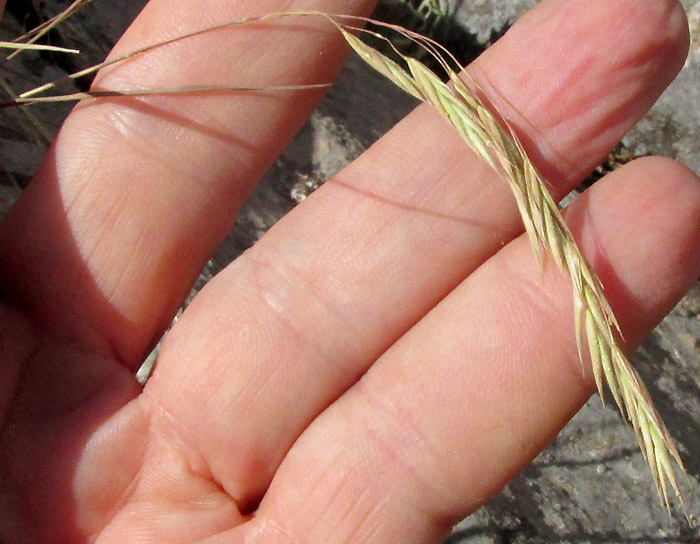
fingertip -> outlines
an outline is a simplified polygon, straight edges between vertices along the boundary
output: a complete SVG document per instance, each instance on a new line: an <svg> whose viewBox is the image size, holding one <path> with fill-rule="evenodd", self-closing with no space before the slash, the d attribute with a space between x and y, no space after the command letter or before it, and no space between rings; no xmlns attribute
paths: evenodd
<svg viewBox="0 0 700 544"><path fill-rule="evenodd" d="M658 186L657 191L662 191L666 194L674 195L678 194L689 200L689 204L693 204L700 195L700 179L696 173L684 164L673 158L661 156L644 156L636 159L623 167L628 172L634 172L644 176L642 181Z"/></svg>
<svg viewBox="0 0 700 544"><path fill-rule="evenodd" d="M638 41L642 46L634 60L640 59L640 68L647 64L649 73L656 76L656 80L652 79L650 87L660 95L676 77L683 67L688 55L690 46L690 33L688 21L684 7L678 0L646 0L642 1L630 0L626 9L621 12L619 16L627 19L625 40Z"/></svg>
<svg viewBox="0 0 700 544"><path fill-rule="evenodd" d="M647 240L663 250L663 266L677 271L688 278L683 283L697 279L700 271L700 178L686 166L671 158L654 156L640 158L624 166L610 177L609 185L600 196L605 199L608 193L614 191L622 201L617 204L624 207L618 214L625 214L636 226L630 230L630 243L637 246Z"/></svg>
<svg viewBox="0 0 700 544"><path fill-rule="evenodd" d="M668 30L668 34L674 45L681 65L684 63L688 55L690 46L690 31L688 19L683 5L677 0L669 0L669 13L666 27Z"/></svg>
<svg viewBox="0 0 700 544"><path fill-rule="evenodd" d="M631 38L641 35L651 43L657 43L659 50L670 52L669 60L674 60L673 64L680 68L687 55L689 47L689 28L684 6L677 0L627 0L613 4L606 2L602 4L613 12L612 24L626 29Z"/></svg>
<svg viewBox="0 0 700 544"><path fill-rule="evenodd" d="M601 0L544 0L516 23L502 39L477 60L472 71L489 100L518 132L529 154L537 160L540 171L554 184L561 180L572 180L581 177L607 154L611 140L619 141L649 109L682 68L689 48L689 30L683 7L675 0L623 0L616 2Z"/></svg>
<svg viewBox="0 0 700 544"><path fill-rule="evenodd" d="M584 194L581 202L572 207L567 215L580 243L604 284L610 301L624 331L626 342L630 348L636 346L682 297L700 274L700 180L694 172L672 159L661 157L646 157L634 161L612 173Z"/></svg>
<svg viewBox="0 0 700 544"><path fill-rule="evenodd" d="M655 217L656 235L661 243L671 243L671 248L667 248L665 265L675 272L682 295L700 275L700 179L691 169L674 159L663 157L645 157L631 163L629 173L638 173L645 183L653 186L649 188L650 205L659 207Z"/></svg>

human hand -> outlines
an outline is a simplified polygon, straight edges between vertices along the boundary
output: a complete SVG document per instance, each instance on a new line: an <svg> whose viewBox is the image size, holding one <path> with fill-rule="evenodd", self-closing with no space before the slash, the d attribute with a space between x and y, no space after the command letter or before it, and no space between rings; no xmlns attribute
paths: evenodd
<svg viewBox="0 0 700 544"><path fill-rule="evenodd" d="M304 542L440 542L454 522L483 504L546 445L593 391L590 372L582 373L574 340L570 287L553 266L538 268L506 184L470 153L452 129L428 107L420 107L358 160L305 201L205 288L167 336L155 374L142 391L133 374L170 320L208 257L228 230L245 195L321 98L315 91L227 96L187 96L99 101L79 105L68 120L36 177L0 229L0 422L0 542ZM470 68L493 104L513 123L559 199L576 185L651 105L682 65L688 40L681 7L671 0L545 0ZM690 171L667 159L649 158L627 165L596 185L566 211L568 222L600 275L631 351L700 274L700 183ZM322 22L306 19L203 35L102 72L97 84L105 88L141 88L229 82L269 85L330 80L347 52L340 36ZM172 35L257 13L260 2L226 0L213 13L209 2L153 0L117 47L121 53ZM310 8L368 14L370 0L328 0L291 3L269 0L263 11Z"/></svg>

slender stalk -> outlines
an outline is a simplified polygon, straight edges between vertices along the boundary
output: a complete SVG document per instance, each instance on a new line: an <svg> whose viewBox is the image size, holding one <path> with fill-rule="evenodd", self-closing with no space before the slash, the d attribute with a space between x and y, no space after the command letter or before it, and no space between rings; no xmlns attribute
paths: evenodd
<svg viewBox="0 0 700 544"><path fill-rule="evenodd" d="M47 51L74 54L79 54L80 51L76 49L66 48L54 46L29 43L12 42L0 41L0 48L5 49L24 50Z"/></svg>
<svg viewBox="0 0 700 544"><path fill-rule="evenodd" d="M33 44L55 27L76 13L93 0L74 0L73 3L60 13L48 20L38 26L22 36L16 39L14 43L18 44L23 42L26 45ZM0 67L6 62L10 60L20 52L20 50L29 48L18 48L0 63Z"/></svg>

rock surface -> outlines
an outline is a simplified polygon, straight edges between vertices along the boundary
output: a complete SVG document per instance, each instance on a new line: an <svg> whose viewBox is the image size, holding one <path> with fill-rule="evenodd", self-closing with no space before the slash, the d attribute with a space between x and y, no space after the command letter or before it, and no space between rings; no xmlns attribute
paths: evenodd
<svg viewBox="0 0 700 544"><path fill-rule="evenodd" d="M660 508L650 477L638 449L633 431L622 423L615 410L594 397L532 465L487 506L458 525L449 544L564 543L687 543L700 541L700 311L700 283L698 283L633 357L685 459L690 476L686 496L691 528L677 509L670 517ZM192 294L210 277L253 243L281 216L376 140L412 108L415 103L353 57L326 99L251 196L238 221L237 226L210 261ZM691 21L692 50L683 72L639 125L624 140L625 147L637 154L662 154L680 159L700 174L700 0L683 0ZM3 110L0 119L0 213L7 207L30 177L46 145L70 107L51 107L30 110L43 126L41 130L19 110ZM64 26L58 39L89 51L89 62L99 60L144 2L94 3ZM498 36L535 1L531 0L450 0L453 13L452 30L478 49ZM57 61L56 57L23 55L11 72L1 74L13 89L23 90L72 70L72 60ZM0 39L13 38L25 13L34 12L30 2L8 2L8 12L0 29ZM66 4L56 0L42 3L45 16L56 12ZM383 1L384 8L391 7L392 0Z"/></svg>

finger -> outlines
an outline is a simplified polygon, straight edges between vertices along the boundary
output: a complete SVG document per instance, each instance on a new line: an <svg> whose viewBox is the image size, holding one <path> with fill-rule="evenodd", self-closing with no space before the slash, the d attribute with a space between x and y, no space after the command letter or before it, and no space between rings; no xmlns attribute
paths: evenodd
<svg viewBox="0 0 700 544"><path fill-rule="evenodd" d="M550 261L542 272L533 256L529 242L524 234L475 272L382 357L359 382L310 426L285 458L251 526L244 529L251 542L290 542L303 537L304 542L441 542L453 524L483 504L536 456L586 400L594 389L589 368L582 373L575 342L570 284ZM567 218L580 244L604 280L606 291L619 318L631 350L672 307L700 274L700 181L692 172L664 158L637 161L595 186L568 211Z"/></svg>
<svg viewBox="0 0 700 544"><path fill-rule="evenodd" d="M251 186L279 153L323 95L318 91L309 91L155 97L91 102L79 105L66 122L34 182L4 222L0 239L3 294L20 304L50 328L72 337L90 335L95 342L112 349L129 365L136 365L154 336L170 320L208 257L232 224L235 213ZM296 19L214 32L163 47L100 73L95 84L98 88L117 90L223 84L262 86L329 82L337 71L348 49L336 29L320 19ZM305 8L364 14L373 6L373 0L223 1L215 3L199 0L152 0L116 47L113 56L181 34L257 14Z"/></svg>
<svg viewBox="0 0 700 544"><path fill-rule="evenodd" d="M251 508L264 491L287 449L314 417L348 388L386 348L490 255L521 230L521 224L507 186L470 153L448 125L430 109L420 108L349 168L307 200L203 291L168 337L153 380L146 389L150 399L171 416L160 423L167 428L176 420L182 440L202 455L215 478L244 510ZM679 7L674 2L604 2L548 0L537 5L536 12L517 25L478 61L472 73L486 73L494 85L515 88L510 79L520 82L520 91L501 101L505 117L514 119L518 110L531 124L521 123L523 136L543 148L534 154L541 169L554 173L567 167L558 157L576 156L572 173L549 178L560 197L593 165L606 147L611 147L680 68L687 35ZM551 111L564 118L567 111L578 119L563 133L552 120ZM527 74L541 63L548 76L528 83ZM502 59L517 54L521 64L498 71ZM564 65L557 56L550 64L546 51L571 51ZM559 153L546 152L551 133ZM614 28L605 23L611 17L621 22ZM212 423L204 427L199 424L203 417ZM596 127L592 134L584 120ZM599 56L601 49L615 54ZM599 92L605 86L611 97Z"/></svg>

